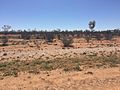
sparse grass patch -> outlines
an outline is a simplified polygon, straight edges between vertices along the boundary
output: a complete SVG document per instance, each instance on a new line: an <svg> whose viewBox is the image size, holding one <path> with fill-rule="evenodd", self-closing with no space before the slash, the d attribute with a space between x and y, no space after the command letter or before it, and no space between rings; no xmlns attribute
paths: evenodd
<svg viewBox="0 0 120 90"><path fill-rule="evenodd" d="M115 45L111 44L107 44L108 47L113 47Z"/></svg>
<svg viewBox="0 0 120 90"><path fill-rule="evenodd" d="M35 74L39 74L40 71L49 71L57 69L63 69L63 71L81 71L81 65L84 69L84 67L90 68L94 68L109 67L117 67L120 63L120 58L116 55L114 54L108 57L109 56L95 56L97 55L90 56L86 56L79 58L62 58L50 60L39 60L27 61L23 61L15 60L8 62L1 62L0 65L0 77L11 76L17 77L19 72L26 72Z"/></svg>
<svg viewBox="0 0 120 90"><path fill-rule="evenodd" d="M81 67L80 69L80 64L79 63L75 65L76 66L72 68L76 71L82 71Z"/></svg>
<svg viewBox="0 0 120 90"><path fill-rule="evenodd" d="M120 65L120 58L116 55L114 54L108 57L105 57L104 55L103 60L103 62L102 63L106 65L109 65L111 67L117 67L118 65L119 63Z"/></svg>
<svg viewBox="0 0 120 90"><path fill-rule="evenodd" d="M2 63L0 63L0 68L5 67L6 67L6 64Z"/></svg>
<svg viewBox="0 0 120 90"><path fill-rule="evenodd" d="M47 61L46 62L42 62L41 64L41 68L44 70L52 70L53 68L53 62Z"/></svg>
<svg viewBox="0 0 120 90"><path fill-rule="evenodd" d="M65 68L64 67L63 71L67 72L71 70L69 68Z"/></svg>

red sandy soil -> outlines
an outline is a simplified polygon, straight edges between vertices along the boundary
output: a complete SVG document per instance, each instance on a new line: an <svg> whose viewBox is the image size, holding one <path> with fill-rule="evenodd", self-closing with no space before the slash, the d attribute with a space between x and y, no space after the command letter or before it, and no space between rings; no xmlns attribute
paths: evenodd
<svg viewBox="0 0 120 90"><path fill-rule="evenodd" d="M20 74L19 77L8 77L2 80L0 80L0 90L120 90L120 68L111 68L107 69L88 69L87 71L75 72L64 72L60 70L56 70L49 72L41 72L41 73L37 75L29 74ZM86 73L88 72L92 72L92 74L90 73Z"/></svg>
<svg viewBox="0 0 120 90"><path fill-rule="evenodd" d="M40 74L35 75L35 74L22 73L22 72L17 76L19 77L14 77L10 76L6 77L5 78L0 80L0 90L120 90L120 68L118 67L116 68L112 68L102 69L104 68L98 69L89 69L77 72L75 71L66 72L59 69L58 70L48 71L41 71ZM120 54L120 50L119 43L117 46L109 47L105 46L97 47L96 48L96 43L94 48L83 47L85 46L83 45L89 45L85 43L81 44L73 43L77 46L69 48L62 48L60 44L58 42L56 46L55 44L50 45L44 44L39 47L27 45L15 45L4 47L0 47L0 62L15 60L33 60L40 59L47 60L45 59L64 58L69 58L76 57L80 58L83 54L84 53L91 55L90 54L96 53L99 55L103 54L106 55L110 54L111 53L116 54Z"/></svg>

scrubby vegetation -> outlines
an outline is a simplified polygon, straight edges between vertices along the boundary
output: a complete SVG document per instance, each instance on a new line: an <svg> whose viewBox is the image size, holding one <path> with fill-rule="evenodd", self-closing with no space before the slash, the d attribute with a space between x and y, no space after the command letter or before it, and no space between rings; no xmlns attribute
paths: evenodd
<svg viewBox="0 0 120 90"><path fill-rule="evenodd" d="M39 30L28 30L30 31L26 30L9 30L9 27L5 26L3 29L3 31L0 31L0 35L4 36L2 37L0 37L2 41L3 45L7 43L8 42L8 38L21 39L27 40L34 39L45 40L47 42L52 42L54 41L52 40L57 38L58 40L62 40L63 44L67 44L71 43L72 40L70 39L68 40L69 37L74 38L84 38L89 44L89 41L93 39L100 40L111 40L116 37L119 37L120 35L120 29L108 30L95 31L85 30L76 30L70 31L66 30L66 31L58 29L58 30L49 31ZM7 32L6 30L7 28Z"/></svg>
<svg viewBox="0 0 120 90"><path fill-rule="evenodd" d="M73 46L71 44L73 43L73 39L69 37L63 37L62 42L64 46L64 47L68 47Z"/></svg>
<svg viewBox="0 0 120 90"><path fill-rule="evenodd" d="M39 74L40 71L49 71L57 69L63 69L63 71L80 71L84 69L91 68L101 68L118 67L120 64L120 60L119 56L118 56L114 54L110 56L103 56L89 55L85 56L82 58L64 58L60 59L46 60L48 61L44 60L40 60L26 61L22 61L16 60L8 62L1 62L0 65L0 75L1 77L6 76L13 76L17 77L20 72L26 72L30 73Z"/></svg>

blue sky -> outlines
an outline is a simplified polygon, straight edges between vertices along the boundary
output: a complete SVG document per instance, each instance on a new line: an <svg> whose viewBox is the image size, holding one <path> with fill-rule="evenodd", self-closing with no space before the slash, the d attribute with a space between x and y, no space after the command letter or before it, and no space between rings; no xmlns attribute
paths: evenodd
<svg viewBox="0 0 120 90"><path fill-rule="evenodd" d="M87 29L88 27L88 22L91 20L96 20L97 24L96 25L96 30L105 29L109 29L120 28L120 0L0 0L0 27L1 27L5 24L10 25L14 28L12 29L35 29L33 28L41 29L45 29L50 30L59 28L64 29L71 29L69 30L76 29Z"/></svg>

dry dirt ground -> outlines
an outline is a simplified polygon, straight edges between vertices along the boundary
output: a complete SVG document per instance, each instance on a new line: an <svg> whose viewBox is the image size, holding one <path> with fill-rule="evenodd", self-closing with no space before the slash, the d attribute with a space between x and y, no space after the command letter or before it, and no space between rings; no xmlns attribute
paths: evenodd
<svg viewBox="0 0 120 90"><path fill-rule="evenodd" d="M56 61L55 64L60 68L56 68L52 70L41 70L41 68L42 67L36 66L40 68L40 72L36 74L24 72L20 71L18 75L17 76L7 75L3 77L0 77L0 90L120 90L120 65L118 65L120 61L119 58L116 62L111 61L107 61L110 65L110 67L100 67L102 68L89 67L85 70L84 67L80 66L82 70L78 70L80 68L78 67L77 68L78 71L74 70L64 70L63 66L59 66L60 62L56 64ZM62 48L58 46L48 45L44 45L39 48L35 47L29 47L26 45L12 45L14 46L0 47L0 71L8 69L12 67L10 65L17 65L13 63L8 66L10 67L7 67L7 63L3 64L5 62L11 62L15 60L19 60L18 64L22 60L23 61L42 60L53 61L52 63L54 64L54 61L60 59L63 64L64 65L69 68L70 66L63 63L64 58L81 58L82 60L82 57L87 56L91 59L89 60L98 59L100 59L95 57L103 57L105 56L110 57L111 55L115 55L120 56L120 47L106 47L86 48ZM94 65L90 62L94 63L95 62L91 61L88 63L85 62L80 60L76 61L84 64L81 65L87 64L85 65ZM106 62L105 60L103 62L99 61L96 61L95 64L96 65L100 64L104 62L106 66ZM68 61L68 64L75 66L70 62L72 61ZM117 59L116 57L112 59ZM20 67L18 66L18 68L22 68ZM18 70L22 70L24 69L20 69ZM36 68L35 65L34 68Z"/></svg>
<svg viewBox="0 0 120 90"><path fill-rule="evenodd" d="M120 47L104 47L88 48L66 48L62 49L60 46L48 45L44 45L39 48L34 47L30 47L26 45L16 45L14 46L0 47L0 61L4 61L17 60L30 60L43 59L47 59L62 58L69 58L80 57L84 54L90 55L92 54L103 55L101 54L106 55L115 54L120 53Z"/></svg>
<svg viewBox="0 0 120 90"><path fill-rule="evenodd" d="M110 68L108 69L88 69L87 71L75 72L64 72L60 70L57 70L49 72L41 72L41 73L37 75L29 74L20 74L19 77L7 77L3 80L0 80L0 90L120 90L120 69L118 68ZM92 74L90 73L86 73L88 72L92 72Z"/></svg>

